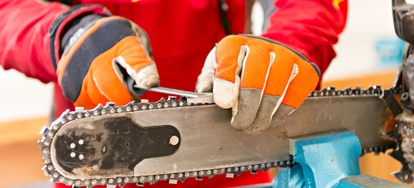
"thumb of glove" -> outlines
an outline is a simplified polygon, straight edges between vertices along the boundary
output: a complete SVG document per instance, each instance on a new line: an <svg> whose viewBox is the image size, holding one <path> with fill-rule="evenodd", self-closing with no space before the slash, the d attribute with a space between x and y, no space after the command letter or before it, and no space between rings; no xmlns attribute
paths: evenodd
<svg viewBox="0 0 414 188"><path fill-rule="evenodd" d="M135 85L134 86L141 89L147 89L153 87L159 86L160 80L158 72L156 67L154 63L144 66L140 69L135 69L125 61L125 59L121 56L117 56L119 57L114 58L112 62L115 73L119 76L117 77L123 78L124 83L128 86L127 82L129 78L129 77L133 79L135 83Z"/></svg>

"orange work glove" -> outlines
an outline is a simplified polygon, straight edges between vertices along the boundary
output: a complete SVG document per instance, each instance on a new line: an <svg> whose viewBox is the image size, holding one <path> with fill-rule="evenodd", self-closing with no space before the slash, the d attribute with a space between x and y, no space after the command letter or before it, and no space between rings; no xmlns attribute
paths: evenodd
<svg viewBox="0 0 414 188"><path fill-rule="evenodd" d="M215 104L223 108L232 108L232 117L231 124L234 128L241 129L250 134L258 134L263 130L269 127L272 120L277 122L271 123L274 125L282 124L286 116L290 114L302 104L307 96L314 90L318 83L320 74L319 68L314 64L309 62L305 57L284 45L266 38L256 36L244 35L231 35L221 40L213 49L206 59L202 72L199 76L196 88L198 92L213 92Z"/></svg>
<svg viewBox="0 0 414 188"><path fill-rule="evenodd" d="M63 40L67 41L63 47L64 51L62 56L58 63L57 69L58 81L62 88L64 95L73 102L75 106L82 106L86 108L92 108L99 104L104 104L107 102L114 102L120 105L130 102L133 98L128 90L126 86L126 78L130 77L134 79L138 87L145 89L151 87L159 85L159 76L155 65L150 54L151 50L147 34L139 27L130 21L120 17L103 17L94 15L84 18L68 32L70 36L65 36Z"/></svg>

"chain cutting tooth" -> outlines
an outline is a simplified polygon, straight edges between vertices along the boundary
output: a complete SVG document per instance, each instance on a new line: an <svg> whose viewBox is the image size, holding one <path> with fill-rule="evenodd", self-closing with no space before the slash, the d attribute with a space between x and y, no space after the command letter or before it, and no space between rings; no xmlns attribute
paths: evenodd
<svg viewBox="0 0 414 188"><path fill-rule="evenodd" d="M128 112L132 112L134 110L133 107L133 103L128 103L125 107L125 111Z"/></svg>
<svg viewBox="0 0 414 188"><path fill-rule="evenodd" d="M84 111L84 107L75 107L75 112L79 113Z"/></svg>
<svg viewBox="0 0 414 188"><path fill-rule="evenodd" d="M75 184L72 186L77 187L81 186L81 181L79 180L75 180L74 183Z"/></svg>
<svg viewBox="0 0 414 188"><path fill-rule="evenodd" d="M66 179L62 176L59 176L58 181L63 182L65 182Z"/></svg>
<svg viewBox="0 0 414 188"><path fill-rule="evenodd" d="M50 154L48 150L43 150L42 154L43 162L47 165L51 163L50 156Z"/></svg>
<svg viewBox="0 0 414 188"><path fill-rule="evenodd" d="M65 110L67 111L63 112L59 118L54 121L58 121L62 124L64 124L68 122L68 121L67 117L70 112L70 110Z"/></svg>
<svg viewBox="0 0 414 188"><path fill-rule="evenodd" d="M146 104L141 104L140 107L141 110L145 110L149 108L149 103L148 105Z"/></svg>
<svg viewBox="0 0 414 188"><path fill-rule="evenodd" d="M382 95L383 91L381 88L381 86L377 85L374 86L375 92L375 94L378 95Z"/></svg>
<svg viewBox="0 0 414 188"><path fill-rule="evenodd" d="M102 114L100 113L103 108L104 107L100 104L99 104L91 111L93 111L93 115L96 116L98 116Z"/></svg>
<svg viewBox="0 0 414 188"><path fill-rule="evenodd" d="M328 95L331 96L336 95L336 92L335 87L329 86L327 89Z"/></svg>
<svg viewBox="0 0 414 188"><path fill-rule="evenodd" d="M313 93L313 97L317 97L319 92L318 91L314 91Z"/></svg>
<svg viewBox="0 0 414 188"><path fill-rule="evenodd" d="M235 174L233 169L231 168L227 168L226 173L226 178L234 178L234 176Z"/></svg>
<svg viewBox="0 0 414 188"><path fill-rule="evenodd" d="M252 167L251 165L250 172L252 174L257 174L258 166L259 165L253 165Z"/></svg>
<svg viewBox="0 0 414 188"><path fill-rule="evenodd" d="M47 166L43 166L45 167L42 167L42 170L45 176L49 176L50 174L50 173L47 168Z"/></svg>
<svg viewBox="0 0 414 188"><path fill-rule="evenodd" d="M134 182L138 182L138 177L134 176L135 177L132 177L131 181Z"/></svg>
<svg viewBox="0 0 414 188"><path fill-rule="evenodd" d="M122 113L124 111L123 107L117 107L116 110L117 113Z"/></svg>
<svg viewBox="0 0 414 188"><path fill-rule="evenodd" d="M143 187L144 185L144 183L142 182L138 182L135 184L139 187Z"/></svg>
<svg viewBox="0 0 414 188"><path fill-rule="evenodd" d="M61 121L56 121L52 122L51 126L50 126L52 130L57 131L62 125Z"/></svg>
<svg viewBox="0 0 414 188"><path fill-rule="evenodd" d="M374 155L379 155L380 153L380 151L378 147L376 147L372 150L374 151Z"/></svg>
<svg viewBox="0 0 414 188"><path fill-rule="evenodd" d="M45 125L44 125L39 133L40 135L44 135L48 130L49 132L49 128Z"/></svg>
<svg viewBox="0 0 414 188"><path fill-rule="evenodd" d="M177 176L177 178L181 180L182 181L184 181L185 180L184 175L183 173L178 173Z"/></svg>
<svg viewBox="0 0 414 188"><path fill-rule="evenodd" d="M353 91L351 87L348 87L345 89L346 95L353 95Z"/></svg>
<svg viewBox="0 0 414 188"><path fill-rule="evenodd" d="M115 103L113 102L107 102L105 106L103 107L106 108L110 108L115 107Z"/></svg>
<svg viewBox="0 0 414 188"><path fill-rule="evenodd" d="M66 179L66 185L72 186L74 182L74 181L70 179Z"/></svg>
<svg viewBox="0 0 414 188"><path fill-rule="evenodd" d="M108 110L110 114L112 114L116 113L116 111L115 107L109 107Z"/></svg>
<svg viewBox="0 0 414 188"><path fill-rule="evenodd" d="M84 116L83 112L77 112L76 114L76 118L79 119L83 118Z"/></svg>
<svg viewBox="0 0 414 188"><path fill-rule="evenodd" d="M131 183L132 178L130 177L126 177L123 179L124 183L124 184Z"/></svg>
<svg viewBox="0 0 414 188"><path fill-rule="evenodd" d="M202 174L201 176L198 172L193 172L192 176L195 177L196 180L201 181L203 180Z"/></svg>
<svg viewBox="0 0 414 188"><path fill-rule="evenodd" d="M314 93L314 91L312 91L308 96L308 97L312 97Z"/></svg>
<svg viewBox="0 0 414 188"><path fill-rule="evenodd" d="M160 175L156 175L155 174L154 179L157 181L161 179ZM142 176L142 180L140 180L140 182L144 182L144 178Z"/></svg>
<svg viewBox="0 0 414 188"><path fill-rule="evenodd" d="M82 184L87 187L91 187L92 185L92 184L90 179L87 179L83 180Z"/></svg>
<svg viewBox="0 0 414 188"><path fill-rule="evenodd" d="M361 87L357 86L354 90L353 93L356 95L361 95Z"/></svg>
<svg viewBox="0 0 414 188"><path fill-rule="evenodd" d="M168 101L177 101L177 96L168 96Z"/></svg>
<svg viewBox="0 0 414 188"><path fill-rule="evenodd" d="M261 164L260 167L261 170L266 171L267 169L265 164Z"/></svg>
<svg viewBox="0 0 414 188"><path fill-rule="evenodd" d="M134 107L136 104L135 100L132 100L132 101L125 105L124 108L125 106L125 111L127 112L131 112L135 110Z"/></svg>
<svg viewBox="0 0 414 188"><path fill-rule="evenodd" d="M134 111L136 111L140 110L139 105L137 104L133 104L132 107Z"/></svg>
<svg viewBox="0 0 414 188"><path fill-rule="evenodd" d="M325 96L327 94L327 90L328 89L324 88L320 90L320 96Z"/></svg>
<svg viewBox="0 0 414 188"><path fill-rule="evenodd" d="M178 180L179 178L173 174L171 174L168 181L170 185L171 184L178 184Z"/></svg>
<svg viewBox="0 0 414 188"><path fill-rule="evenodd" d="M66 116L68 121L71 121L75 119L74 114L73 116L74 112L69 113L67 116Z"/></svg>
<svg viewBox="0 0 414 188"><path fill-rule="evenodd" d="M39 140L37 141L38 145L41 150L45 147L44 140L43 138L43 140Z"/></svg>
<svg viewBox="0 0 414 188"><path fill-rule="evenodd" d="M241 174L240 167L236 167L234 168L234 172L236 175L240 175Z"/></svg>
<svg viewBox="0 0 414 188"><path fill-rule="evenodd" d="M149 182L150 186L151 185L157 182L158 180L155 179L155 176L150 175L149 177L148 175L146 182Z"/></svg>
<svg viewBox="0 0 414 188"><path fill-rule="evenodd" d="M109 178L107 181L108 184L113 185L115 182L116 181L112 178Z"/></svg>
<svg viewBox="0 0 414 188"><path fill-rule="evenodd" d="M373 86L369 86L368 90L367 88L368 94L374 94L375 89L374 88Z"/></svg>

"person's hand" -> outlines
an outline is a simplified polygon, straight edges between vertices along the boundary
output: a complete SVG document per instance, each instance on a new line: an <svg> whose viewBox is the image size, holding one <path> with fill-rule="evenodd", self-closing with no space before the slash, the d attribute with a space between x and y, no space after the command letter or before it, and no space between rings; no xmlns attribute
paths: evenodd
<svg viewBox="0 0 414 188"><path fill-rule="evenodd" d="M70 36L65 36L66 41L63 47L64 51L62 56L58 63L57 68L58 81L62 88L64 95L73 102L75 106L82 106L86 108L92 108L99 104L104 104L107 102L114 102L121 105L128 103L133 99L126 86L126 78L130 77L134 79L138 87L144 89L159 85L159 76L154 62L152 59L148 37L145 31L129 20L119 17L102 17L93 16L82 19L70 32ZM121 57L126 61L118 61Z"/></svg>
<svg viewBox="0 0 414 188"><path fill-rule="evenodd" d="M285 117L291 113L301 105L305 99L315 88L319 81L320 72L318 67L314 64L309 62L305 57L284 45L266 38L256 36L244 35L231 35L221 40L212 50L206 59L202 72L199 76L196 88L197 92L213 92L215 104L223 108L232 108L232 115L231 124L234 128L241 129L250 134L258 134L263 130L269 127L273 119L272 125L279 125L283 123Z"/></svg>

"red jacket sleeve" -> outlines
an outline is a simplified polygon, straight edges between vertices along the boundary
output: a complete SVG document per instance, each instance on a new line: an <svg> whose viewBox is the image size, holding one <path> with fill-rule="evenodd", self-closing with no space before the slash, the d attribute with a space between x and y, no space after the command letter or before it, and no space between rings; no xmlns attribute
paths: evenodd
<svg viewBox="0 0 414 188"><path fill-rule="evenodd" d="M329 64L336 55L333 46L338 40L338 36L344 28L346 22L347 12L347 0L277 0L275 4L277 8L273 15L270 17L270 26L262 35L280 42L292 48L301 53L311 61L317 64L321 70L322 74L326 70Z"/></svg>
<svg viewBox="0 0 414 188"><path fill-rule="evenodd" d="M69 26L70 22L83 15L89 13L99 13L106 12L102 6L82 6L71 8L58 3L48 3L37 0L9 0L7 1L0 1L0 24L2 28L0 31L0 65L5 69L15 69L25 74L26 76L38 79L43 82L49 82L58 80L55 73L56 62L59 59L60 41L61 34L65 27Z"/></svg>

